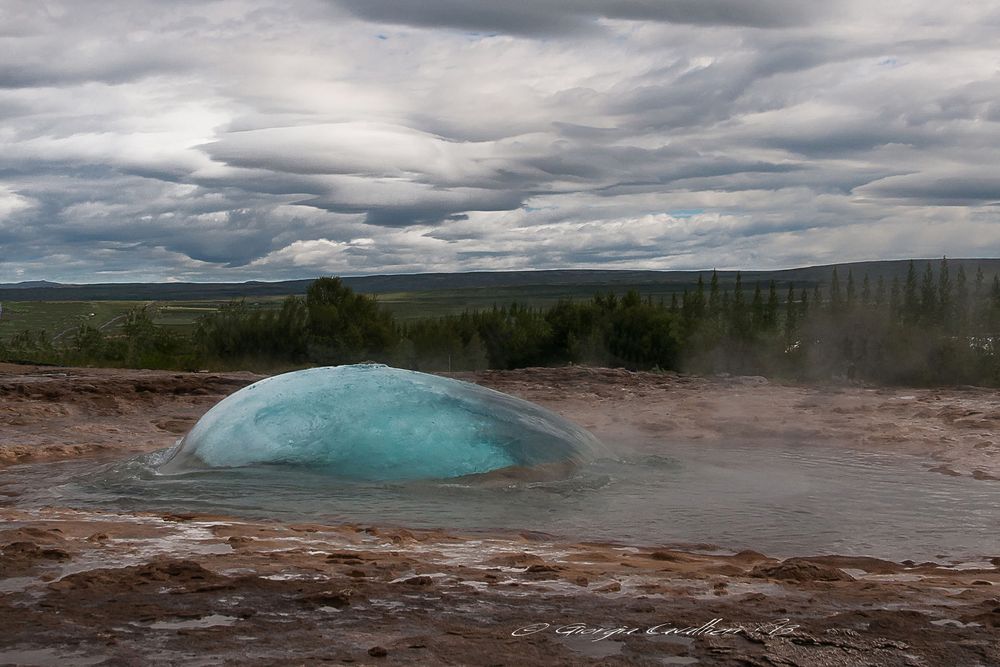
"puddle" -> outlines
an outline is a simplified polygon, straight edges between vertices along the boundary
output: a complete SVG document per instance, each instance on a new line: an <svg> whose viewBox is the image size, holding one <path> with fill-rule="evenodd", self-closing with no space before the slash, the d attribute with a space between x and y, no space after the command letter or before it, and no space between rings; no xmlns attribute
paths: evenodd
<svg viewBox="0 0 1000 667"><path fill-rule="evenodd" d="M971 628L982 627L982 624L973 622L968 623L964 623L955 619L939 619L937 620L931 621L931 624L936 626L943 627L966 628Z"/></svg>
<svg viewBox="0 0 1000 667"><path fill-rule="evenodd" d="M76 653L70 653L48 648L40 649L0 649L0 664L9 665L18 665L19 667L59 665L61 667L86 667L104 662L107 659L103 656L87 656Z"/></svg>
<svg viewBox="0 0 1000 667"><path fill-rule="evenodd" d="M152 623L145 627L155 630L166 630L197 629L221 626L231 626L236 623L239 619L235 617L217 614L214 614L198 618L172 621L157 621Z"/></svg>
<svg viewBox="0 0 1000 667"><path fill-rule="evenodd" d="M620 655L622 651L622 642L605 640L603 641L595 641L591 639L579 638L563 638L561 643L574 652L590 658L599 659L613 656Z"/></svg>

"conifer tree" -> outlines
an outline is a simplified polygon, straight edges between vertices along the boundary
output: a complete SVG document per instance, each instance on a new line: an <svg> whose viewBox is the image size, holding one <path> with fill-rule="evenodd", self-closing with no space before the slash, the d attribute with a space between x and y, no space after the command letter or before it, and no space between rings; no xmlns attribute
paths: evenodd
<svg viewBox="0 0 1000 667"><path fill-rule="evenodd" d="M963 265L960 264L957 272L955 288L953 309L954 313L954 329L962 333L967 331L969 319L969 297L966 272Z"/></svg>
<svg viewBox="0 0 1000 667"><path fill-rule="evenodd" d="M925 269L921 291L920 318L926 325L930 325L937 321L937 289L934 281L933 270L929 261Z"/></svg>
<svg viewBox="0 0 1000 667"><path fill-rule="evenodd" d="M717 271L713 269L712 275L710 281L710 286L708 304L709 315L714 319L718 318L721 312L722 306L720 295L720 291L719 280Z"/></svg>
<svg viewBox="0 0 1000 667"><path fill-rule="evenodd" d="M704 282L701 274L699 274L694 298L693 311L693 317L699 321L705 316L706 306L706 300Z"/></svg>
<svg viewBox="0 0 1000 667"><path fill-rule="evenodd" d="M686 339L690 338L694 331L696 318L694 312L695 308L694 306L695 298L690 296L686 288L684 288L680 302L680 308L683 336Z"/></svg>
<svg viewBox="0 0 1000 667"><path fill-rule="evenodd" d="M870 281L868 273L865 272L862 285L861 297L862 305L867 306L871 304L872 298L872 294Z"/></svg>
<svg viewBox="0 0 1000 667"><path fill-rule="evenodd" d="M771 331L776 328L778 315L779 305L775 281L771 279L769 286L768 298L764 314L764 326L766 330Z"/></svg>
<svg viewBox="0 0 1000 667"><path fill-rule="evenodd" d="M759 281L756 283L751 305L751 329L753 333L757 333L766 329L766 323L765 306Z"/></svg>
<svg viewBox="0 0 1000 667"><path fill-rule="evenodd" d="M830 305L830 311L835 314L841 312L842 302L842 298L837 268L835 265L832 271L829 294Z"/></svg>
<svg viewBox="0 0 1000 667"><path fill-rule="evenodd" d="M902 307L902 313L904 322L909 323L914 323L919 319L920 311L920 301L917 290L917 281L916 272L913 260L910 260L904 289Z"/></svg>
<svg viewBox="0 0 1000 667"><path fill-rule="evenodd" d="M853 270L849 268L846 290L846 306L849 310L854 307L856 295L856 290L853 275Z"/></svg>
<svg viewBox="0 0 1000 667"><path fill-rule="evenodd" d="M948 263L946 257L943 257L941 261L938 276L938 288L937 319L939 323L947 324L952 320L953 296Z"/></svg>
<svg viewBox="0 0 1000 667"><path fill-rule="evenodd" d="M977 328L985 326L987 309L984 307L985 291L985 278L980 264L977 268L974 285L972 300L972 318Z"/></svg>
<svg viewBox="0 0 1000 667"><path fill-rule="evenodd" d="M1000 275L995 274L994 276L989 303L989 324L991 331L995 330L1000 323Z"/></svg>
<svg viewBox="0 0 1000 667"><path fill-rule="evenodd" d="M794 283L789 282L785 310L785 332L784 330L786 346L790 346L794 341L798 326L798 316L795 299Z"/></svg>
<svg viewBox="0 0 1000 667"><path fill-rule="evenodd" d="M750 324L743 292L741 272L737 271L731 306L731 323L732 333L739 338L745 338L749 336L750 330Z"/></svg>
<svg viewBox="0 0 1000 667"><path fill-rule="evenodd" d="M874 300L875 306L882 306L885 302L886 293L885 292L885 283L884 276L879 275L875 292Z"/></svg>
<svg viewBox="0 0 1000 667"><path fill-rule="evenodd" d="M900 283L898 276L894 276L892 282L890 292L890 316L893 322L899 322L906 319L906 304L901 301L902 297ZM907 281L909 284L909 277Z"/></svg>

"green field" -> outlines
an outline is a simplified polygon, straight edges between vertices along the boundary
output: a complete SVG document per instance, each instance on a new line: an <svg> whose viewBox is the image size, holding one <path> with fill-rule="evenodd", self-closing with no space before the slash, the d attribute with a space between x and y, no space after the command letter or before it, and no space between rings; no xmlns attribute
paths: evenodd
<svg viewBox="0 0 1000 667"><path fill-rule="evenodd" d="M95 327L107 331L114 330L120 323L126 313L133 308L145 306L149 302L135 301L31 301L27 302L5 302L0 320L0 338L6 338L25 329L43 330L52 336L69 336L83 322L88 322Z"/></svg>
<svg viewBox="0 0 1000 667"><path fill-rule="evenodd" d="M231 300L227 299L203 299L188 301L122 301L118 300L64 301L11 301L3 303L3 312L0 318L0 339L5 339L25 329L45 331L59 340L72 334L83 321L109 334L119 329L127 313L133 308L144 307L148 309L155 322L181 333L190 333L199 317L216 311ZM397 320L403 323L421 318L460 314L467 310L488 309L495 305L501 306L516 302L536 307L548 307L563 299L589 299L599 290L591 285L576 286L562 285L438 290L414 292L392 292L377 295L379 304L394 314ZM669 302L671 294L683 290L683 286L648 285L614 285L614 291L621 295L631 288L637 288L642 295ZM279 308L284 296L265 296L246 299L247 304L262 309Z"/></svg>
<svg viewBox="0 0 1000 667"><path fill-rule="evenodd" d="M227 301L115 301L33 301L4 303L2 316L0 320L0 339L4 339L26 329L35 331L44 330L59 341L72 335L82 322L86 322L106 333L113 333L120 329L128 312L135 308L148 308L156 323L179 332L189 333L193 328L197 318L207 313L214 312ZM276 307L280 304L280 298L257 298L247 302L263 308Z"/></svg>
<svg viewBox="0 0 1000 667"><path fill-rule="evenodd" d="M633 285L615 285L604 288L592 285L527 286L521 287L496 287L414 292L397 292L377 294L378 302L395 316L398 321L405 322L423 318L460 314L465 311L490 309L494 305L505 306L515 302L537 308L551 307L563 299L588 300L599 292L612 291L620 295L624 294L630 289L636 289L644 298L651 297L654 301L662 299L668 304L672 294L680 294L685 288L694 289L694 285L637 284Z"/></svg>

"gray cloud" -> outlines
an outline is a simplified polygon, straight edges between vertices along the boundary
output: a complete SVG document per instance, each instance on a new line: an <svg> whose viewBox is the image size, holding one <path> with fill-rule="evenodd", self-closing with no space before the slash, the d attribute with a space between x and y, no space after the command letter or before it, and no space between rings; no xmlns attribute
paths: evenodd
<svg viewBox="0 0 1000 667"><path fill-rule="evenodd" d="M578 33L593 31L598 18L661 22L706 26L742 26L760 28L780 28L810 23L822 10L793 0L766 0L750 3L732 0L535 0L529 3L513 2L472 3L461 0L428 0L418 3L401 2L397 0L335 0L336 4L367 20L432 28L445 27L489 33L502 33L534 35Z"/></svg>
<svg viewBox="0 0 1000 667"><path fill-rule="evenodd" d="M970 206L983 204L1000 205L1000 177L978 173L972 173L960 175L936 175L932 173L921 173L888 177L865 185L857 189L857 193L867 196L911 201L918 204L929 203L946 206Z"/></svg>
<svg viewBox="0 0 1000 667"><path fill-rule="evenodd" d="M985 0L948 8L928 1L875 7L852 0L813 6L802 2L539 0L535 2L312 0L291 6L274 0L50 2L11 0L0 5L0 136L0 280L277 279L320 274L596 266L664 268L767 266L910 255L995 255L1000 249L1000 183L991 176L1000 135L1000 78L996 73L992 30L1000 14Z"/></svg>

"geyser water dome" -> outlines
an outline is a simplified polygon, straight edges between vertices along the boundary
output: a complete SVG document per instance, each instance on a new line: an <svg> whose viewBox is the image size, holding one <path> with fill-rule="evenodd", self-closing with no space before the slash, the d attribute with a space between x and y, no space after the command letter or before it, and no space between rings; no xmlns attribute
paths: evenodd
<svg viewBox="0 0 1000 667"><path fill-rule="evenodd" d="M535 404L472 384L412 371L370 364L308 369L267 378L233 393L208 411L183 438L159 470L167 474L206 468L222 468L269 464L301 465L349 478L380 480L449 478L518 466L584 462L604 451L600 442L586 430Z"/></svg>

